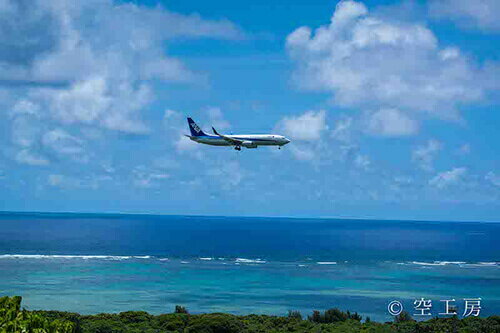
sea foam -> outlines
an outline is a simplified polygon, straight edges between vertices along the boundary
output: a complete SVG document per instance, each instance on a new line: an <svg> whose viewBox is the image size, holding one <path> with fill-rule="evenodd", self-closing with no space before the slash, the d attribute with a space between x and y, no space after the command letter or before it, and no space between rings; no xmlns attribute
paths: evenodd
<svg viewBox="0 0 500 333"><path fill-rule="evenodd" d="M266 261L261 259L252 259L240 258L236 258L235 261L237 263L248 263L252 264L253 263L258 264L262 264L266 263Z"/></svg>
<svg viewBox="0 0 500 333"><path fill-rule="evenodd" d="M36 254L3 254L5 255L0 255L0 259L77 259L90 260L94 259L101 260L117 260L138 259L150 259L152 256L125 256L103 255L58 255Z"/></svg>

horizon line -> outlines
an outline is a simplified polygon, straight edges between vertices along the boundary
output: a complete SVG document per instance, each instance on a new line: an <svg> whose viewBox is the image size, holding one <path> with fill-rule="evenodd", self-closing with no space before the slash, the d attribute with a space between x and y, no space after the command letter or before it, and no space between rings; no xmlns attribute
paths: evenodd
<svg viewBox="0 0 500 333"><path fill-rule="evenodd" d="M371 217L360 217L324 216L310 217L298 216L276 216L242 215L217 215L195 214L174 214L149 212L115 212L111 211L105 212L65 211L18 211L0 210L0 215L12 214L23 215L21 214L30 215L38 214L43 215L75 215L79 214L88 215L113 215L136 216L160 216L171 217L175 216L180 217L197 217L220 218L230 217L233 218L252 218L287 219L297 219L320 220L340 220L363 221L376 220L374 221L397 222L424 222L428 223L435 222L440 223L444 222L453 223L500 223L500 221L491 220L487 221L483 220L444 220L422 219L390 219Z"/></svg>

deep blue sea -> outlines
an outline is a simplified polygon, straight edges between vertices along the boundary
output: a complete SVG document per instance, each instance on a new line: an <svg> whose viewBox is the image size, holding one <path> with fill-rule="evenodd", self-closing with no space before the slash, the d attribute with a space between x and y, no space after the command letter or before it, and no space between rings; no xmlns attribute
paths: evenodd
<svg viewBox="0 0 500 333"><path fill-rule="evenodd" d="M393 300L400 300L407 311L414 313L413 300L423 298L432 300L432 314L436 315L444 310L441 300L454 299L460 315L463 311L464 298L481 298L481 316L500 314L500 223L426 222L326 219L214 217L93 214L58 214L0 213L0 295L21 295L27 309L49 309L91 313L142 310L157 314L171 312L176 304L184 305L193 313L222 311L239 314L258 313L284 315L290 310L300 310L303 314L334 307L359 313L377 320L391 320L386 305Z"/></svg>

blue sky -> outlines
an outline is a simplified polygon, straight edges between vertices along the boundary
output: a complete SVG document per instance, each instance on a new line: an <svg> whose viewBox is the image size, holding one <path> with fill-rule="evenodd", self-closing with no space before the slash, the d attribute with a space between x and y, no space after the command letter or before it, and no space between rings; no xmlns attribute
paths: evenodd
<svg viewBox="0 0 500 333"><path fill-rule="evenodd" d="M0 0L0 118L0 210L20 211L124 212L178 214L339 217L405 219L500 221L499 94L500 61L500 25L494 14L500 10L498 1L308 1L68 1L22 1ZM225 133L277 133L293 139L284 149L262 148L237 152L231 149L198 145L185 139L187 114L206 129L213 125Z"/></svg>

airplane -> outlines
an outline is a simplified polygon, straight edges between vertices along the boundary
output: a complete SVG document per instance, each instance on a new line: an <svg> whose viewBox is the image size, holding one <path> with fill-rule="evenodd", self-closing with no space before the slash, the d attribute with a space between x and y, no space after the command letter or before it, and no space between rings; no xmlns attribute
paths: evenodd
<svg viewBox="0 0 500 333"><path fill-rule="evenodd" d="M234 150L240 151L241 147L250 148L256 148L259 146L278 146L279 149L291 141L282 135L270 134L264 134L258 135L254 134L244 135L225 135L217 132L213 126L212 128L214 135L208 135L194 122L192 118L188 117L187 119L191 134L192 135L184 135L193 141L199 143L217 146L234 146Z"/></svg>

